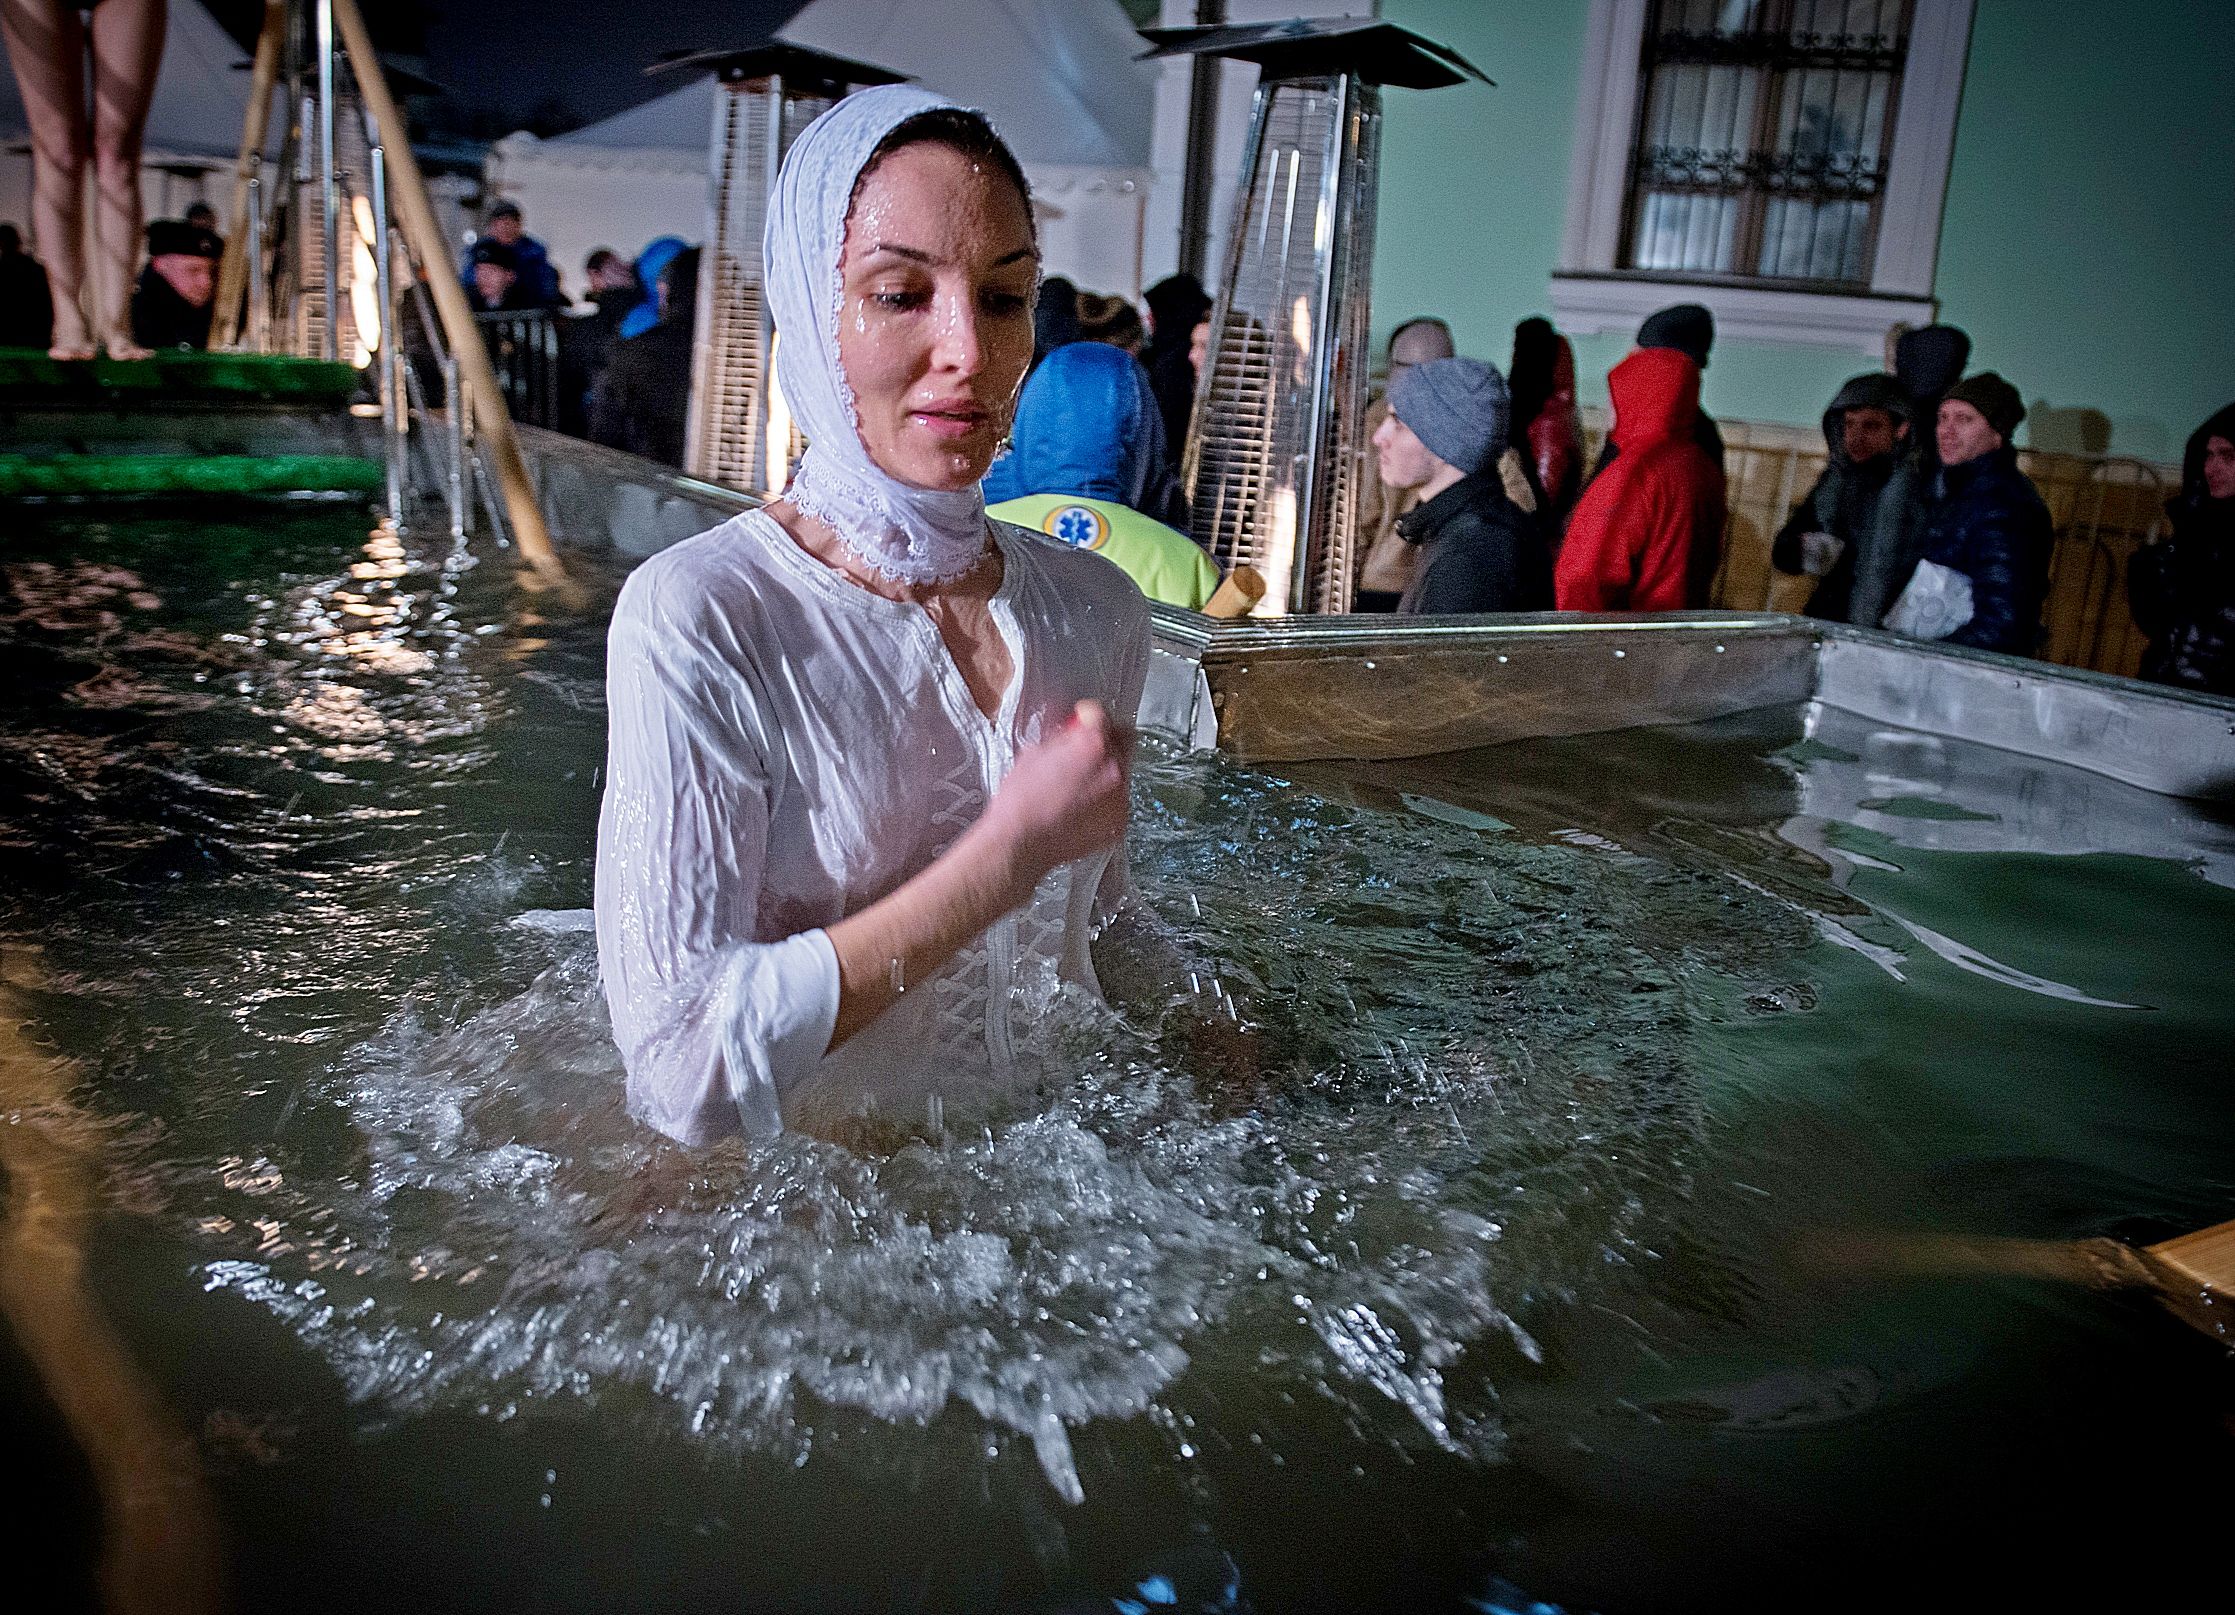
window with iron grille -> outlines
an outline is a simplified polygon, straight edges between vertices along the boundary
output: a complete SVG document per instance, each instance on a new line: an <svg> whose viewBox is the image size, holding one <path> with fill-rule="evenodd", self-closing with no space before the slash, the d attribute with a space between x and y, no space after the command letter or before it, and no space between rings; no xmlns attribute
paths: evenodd
<svg viewBox="0 0 2235 1615"><path fill-rule="evenodd" d="M1738 282L1840 289L1869 287L1914 0L1653 0L1643 35L1635 148L1632 157L1620 263L1625 269Z"/></svg>

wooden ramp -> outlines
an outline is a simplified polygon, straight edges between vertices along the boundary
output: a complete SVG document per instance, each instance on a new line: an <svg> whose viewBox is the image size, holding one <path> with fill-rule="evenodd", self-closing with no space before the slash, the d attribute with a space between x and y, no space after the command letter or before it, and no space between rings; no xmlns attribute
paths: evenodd
<svg viewBox="0 0 2235 1615"><path fill-rule="evenodd" d="M2080 1284L2099 1289L2146 1289L2177 1315L2216 1340L2235 1348L2235 1220L2140 1248L2108 1238L2068 1241L1921 1235L1818 1235L1803 1241L1803 1253L1814 1263L1855 1272L1903 1275L2028 1277Z"/></svg>
<svg viewBox="0 0 2235 1615"><path fill-rule="evenodd" d="M2153 1286L2167 1305L2212 1336L2235 1345L2235 1221L2231 1221L2146 1247L2143 1254L2158 1269Z"/></svg>

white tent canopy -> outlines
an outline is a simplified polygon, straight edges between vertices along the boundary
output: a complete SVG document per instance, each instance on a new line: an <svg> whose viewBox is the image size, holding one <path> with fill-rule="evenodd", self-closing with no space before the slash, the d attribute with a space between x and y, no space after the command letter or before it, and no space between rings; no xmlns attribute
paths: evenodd
<svg viewBox="0 0 2235 1615"><path fill-rule="evenodd" d="M172 0L161 64L144 138L142 195L149 218L177 214L195 200L208 200L223 215L231 201L230 173L238 153L250 83L244 50L217 24L199 0ZM0 219L16 222L30 235L31 162L27 121L13 72L0 73Z"/></svg>
<svg viewBox="0 0 2235 1615"><path fill-rule="evenodd" d="M1034 187L1047 270L1093 289L1139 295L1156 72L1134 59L1143 47L1116 0L950 0L928 23L924 7L909 0L815 0L779 32L783 40L887 67L987 113L1016 152ZM714 80L706 76L596 124L549 140L518 133L495 143L485 169L489 190L520 202L530 231L543 239L575 288L587 253L601 245L632 254L657 235L672 234L697 242L706 232Z"/></svg>

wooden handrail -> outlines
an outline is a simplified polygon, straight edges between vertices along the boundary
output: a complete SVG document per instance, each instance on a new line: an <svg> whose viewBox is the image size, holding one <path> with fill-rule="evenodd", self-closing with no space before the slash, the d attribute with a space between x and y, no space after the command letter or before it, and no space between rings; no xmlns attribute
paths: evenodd
<svg viewBox="0 0 2235 1615"><path fill-rule="evenodd" d="M251 83L235 177L229 227L220 263L215 299L216 321L209 344L212 349L230 347L239 337L243 296L248 281L250 243L246 226L247 201L251 174L261 157L269 126L269 111L284 41L287 11L285 0L266 0L264 19L254 53Z"/></svg>
<svg viewBox="0 0 2235 1615"><path fill-rule="evenodd" d="M336 28L386 155L389 191L412 256L418 260L466 393L521 554L546 582L565 584L566 573L554 549L522 457L508 409L437 220L408 138L408 127L391 94L356 0L331 0Z"/></svg>
<svg viewBox="0 0 2235 1615"><path fill-rule="evenodd" d="M1237 566L1222 580L1203 607L1203 614L1215 619L1233 619L1245 616L1266 592L1266 581L1255 568L1244 564Z"/></svg>

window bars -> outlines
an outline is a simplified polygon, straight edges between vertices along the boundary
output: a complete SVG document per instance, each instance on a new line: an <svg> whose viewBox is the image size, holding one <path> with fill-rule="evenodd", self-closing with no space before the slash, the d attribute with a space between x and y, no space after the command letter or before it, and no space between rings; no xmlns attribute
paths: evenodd
<svg viewBox="0 0 2235 1615"><path fill-rule="evenodd" d="M1634 271L1867 289L1914 0L1655 0L1641 49L1642 108L1632 163L1623 266Z"/></svg>

